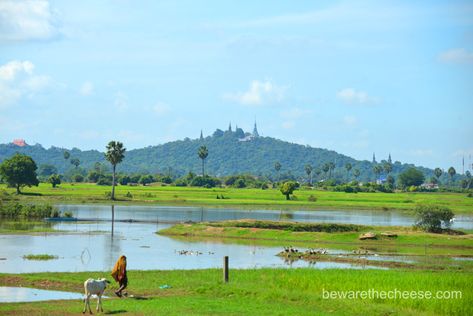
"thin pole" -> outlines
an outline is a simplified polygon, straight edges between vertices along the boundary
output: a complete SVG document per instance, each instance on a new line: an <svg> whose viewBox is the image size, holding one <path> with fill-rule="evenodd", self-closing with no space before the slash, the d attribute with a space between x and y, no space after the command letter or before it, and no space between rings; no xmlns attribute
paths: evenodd
<svg viewBox="0 0 473 316"><path fill-rule="evenodd" d="M228 256L224 256L223 260L224 262L223 272L224 282L227 283L228 283L229 277L229 258Z"/></svg>

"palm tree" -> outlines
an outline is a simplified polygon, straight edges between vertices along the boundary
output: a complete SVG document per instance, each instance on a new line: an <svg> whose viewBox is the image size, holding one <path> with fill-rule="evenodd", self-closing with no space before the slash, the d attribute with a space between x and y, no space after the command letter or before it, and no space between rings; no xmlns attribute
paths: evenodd
<svg viewBox="0 0 473 316"><path fill-rule="evenodd" d="M80 160L77 158L72 158L70 161L70 163L74 165L76 169L77 169L80 164Z"/></svg>
<svg viewBox="0 0 473 316"><path fill-rule="evenodd" d="M204 169L205 160L208 156L208 150L206 146L201 146L198 151L198 155L199 157L202 161L202 176L205 176L205 167Z"/></svg>
<svg viewBox="0 0 473 316"><path fill-rule="evenodd" d="M349 180L349 173L352 168L352 167L351 163L347 163L345 164L345 168L347 171L347 183Z"/></svg>
<svg viewBox="0 0 473 316"><path fill-rule="evenodd" d="M382 167L378 165L374 165L376 166L373 166L373 172L374 172L376 176L375 183L377 179L378 179L379 175L382 171Z"/></svg>
<svg viewBox="0 0 473 316"><path fill-rule="evenodd" d="M325 163L322 168L322 170L324 173L325 179L327 175L327 173L330 169L330 167L329 163Z"/></svg>
<svg viewBox="0 0 473 316"><path fill-rule="evenodd" d="M383 166L384 171L386 172L386 176L388 176L392 170L393 168L392 169L392 164L388 162L386 162Z"/></svg>
<svg viewBox="0 0 473 316"><path fill-rule="evenodd" d="M440 177L443 173L442 169L438 168L435 168L434 173L434 174L436 177L438 181L436 182L439 182L439 179Z"/></svg>
<svg viewBox="0 0 473 316"><path fill-rule="evenodd" d="M330 162L328 163L329 167L329 178L330 180L332 176L332 172L335 168L335 164L332 162Z"/></svg>
<svg viewBox="0 0 473 316"><path fill-rule="evenodd" d="M450 185L452 186L454 174L455 176L456 172L456 171L454 167L450 167L448 170L448 174L450 175Z"/></svg>
<svg viewBox="0 0 473 316"><path fill-rule="evenodd" d="M111 200L115 200L114 194L116 181L115 182L116 176L116 165L122 162L126 148L124 148L122 143L117 141L110 141L106 148L105 158L112 164L112 189Z"/></svg>
<svg viewBox="0 0 473 316"><path fill-rule="evenodd" d="M310 186L312 183L312 172L313 168L310 164L306 164L305 167L305 171L308 177L308 182Z"/></svg>
<svg viewBox="0 0 473 316"><path fill-rule="evenodd" d="M278 161L276 163L275 161L274 168L277 171L278 175L278 183L280 180L280 171L282 166L281 165Z"/></svg>
<svg viewBox="0 0 473 316"><path fill-rule="evenodd" d="M354 174L355 179L359 179L358 178L360 175L360 170L358 169L354 169L353 176Z"/></svg>

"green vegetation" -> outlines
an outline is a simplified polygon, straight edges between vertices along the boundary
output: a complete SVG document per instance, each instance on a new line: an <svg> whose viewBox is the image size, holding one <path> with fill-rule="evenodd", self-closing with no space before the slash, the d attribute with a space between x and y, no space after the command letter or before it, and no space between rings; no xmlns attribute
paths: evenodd
<svg viewBox="0 0 473 316"><path fill-rule="evenodd" d="M57 259L58 257L53 255L45 254L29 254L23 256L23 259L28 260L35 260L44 261Z"/></svg>
<svg viewBox="0 0 473 316"><path fill-rule="evenodd" d="M401 187L404 188L412 186L420 186L424 181L425 177L423 173L415 168L410 168L400 174L398 178L398 181Z"/></svg>
<svg viewBox="0 0 473 316"><path fill-rule="evenodd" d="M240 174L251 174L267 181L294 180L317 183L323 180L333 179L339 183L355 180L363 182L373 181L375 174L373 168L377 163L365 161L359 161L332 151L290 143L268 137L256 137L250 138L246 141L240 141L242 133L226 131L209 136L202 139L186 139L129 151L120 166L121 171L129 175L136 173L141 175L146 174L161 174L169 176L174 180L190 172L201 173L202 162L196 154L201 146L205 145L212 158L205 167L207 174L224 176ZM40 145L19 147L12 144L0 144L0 162L11 157L17 152L31 156L40 165L53 165L68 181L75 174L86 176L90 170L94 170L97 163L105 165L106 160L102 152L94 150L82 151L76 148L70 150L54 147L46 149ZM379 175L389 175L396 179L399 174L414 166L407 164L402 164L397 161L393 162L382 160L380 164ZM428 179L434 176L434 171L426 168L416 167ZM447 172L440 175L439 180L446 184L450 176ZM458 183L464 176L456 174L452 176L453 183ZM313 168L310 179L307 175L306 164ZM106 173L112 173L109 166L100 171ZM346 170L348 165L352 165L352 169ZM390 164L389 168L384 167L386 163ZM244 137L251 135L243 133ZM80 164L72 164L68 162L75 162Z"/></svg>
<svg viewBox="0 0 473 316"><path fill-rule="evenodd" d="M293 181L288 181L284 183L283 183L280 189L281 193L286 196L286 200L290 200L290 195L292 195L297 188L299 184Z"/></svg>
<svg viewBox="0 0 473 316"><path fill-rule="evenodd" d="M112 299L104 299L103 306L106 314L154 315L274 315L311 315L315 314L348 315L471 315L473 311L473 274L465 272L376 270L257 269L253 270L230 270L230 282L226 284L222 283L222 273L220 269L206 269L208 270L172 271L128 271L130 284L127 290L136 298L114 299L113 286L106 289L105 294ZM107 277L110 272L84 272L80 273L44 273L13 275L0 274L0 285L9 286L21 286L83 292L83 281L90 277ZM435 295L440 291L461 291L461 298L443 299L342 299L323 299L324 291L367 291L371 289L382 291L430 291ZM82 310L83 302L76 300L29 303L0 304L0 313L4 315L56 315L77 315ZM173 287L164 291L158 287L167 283Z"/></svg>
<svg viewBox="0 0 473 316"><path fill-rule="evenodd" d="M116 191L116 198L126 203L158 203L162 205L189 205L249 208L281 209L345 209L368 210L414 210L418 204L432 205L449 207L455 214L470 214L473 210L473 199L464 194L445 192L433 192L429 193L417 192L399 192L390 194L378 193L361 193L354 194L342 192L333 192L301 188L296 193L291 201L286 201L278 189L263 189L209 188L163 186L117 186ZM48 184L40 184L38 188L24 189L25 195L11 195L14 191L0 184L0 196L2 191L6 194L2 199L31 202L56 203L100 203L109 202L104 193L110 192L111 187L92 184L71 184L65 183L54 189ZM222 195L226 198L224 200L215 198Z"/></svg>
<svg viewBox="0 0 473 316"><path fill-rule="evenodd" d="M0 219L42 219L46 217L58 217L54 215L60 215L56 208L48 204L24 204L16 202L2 202L0 199Z"/></svg>
<svg viewBox="0 0 473 316"><path fill-rule="evenodd" d="M10 186L16 188L16 193L19 194L21 193L20 188L27 186L29 187L34 186L38 186L39 183L36 172L37 168L36 164L31 157L18 153L10 158L3 161L0 165L0 177Z"/></svg>
<svg viewBox="0 0 473 316"><path fill-rule="evenodd" d="M61 180L59 175L55 174L53 174L48 178L48 182L51 183L51 184L54 189L57 185L61 184Z"/></svg>
<svg viewBox="0 0 473 316"><path fill-rule="evenodd" d="M110 141L106 148L107 150L105 154L105 158L111 163L112 167L112 184L111 199L115 201L115 195L116 175L116 168L117 164L121 163L125 156L124 155L126 148L124 148L122 142Z"/></svg>
<svg viewBox="0 0 473 316"><path fill-rule="evenodd" d="M450 209L446 207L430 206L426 206L422 205L417 207L415 211L417 216L417 221L415 226L419 227L428 232L436 232L434 233L442 232L442 223L445 228L450 228L451 221L454 217L453 213Z"/></svg>
<svg viewBox="0 0 473 316"><path fill-rule="evenodd" d="M162 235L173 236L225 239L242 240L266 244L270 240L272 245L286 246L295 243L302 247L328 246L350 250L354 250L363 247L370 249L377 249L381 252L409 255L423 255L427 252L432 255L452 256L471 255L473 248L473 234L460 235L438 234L427 233L407 227L394 227L324 224L308 224L242 220L240 221L232 221L208 223L186 224L179 224L157 232ZM371 232L377 235L378 239L370 240L360 240L358 236L367 232ZM382 234L387 232L398 236L394 238Z"/></svg>

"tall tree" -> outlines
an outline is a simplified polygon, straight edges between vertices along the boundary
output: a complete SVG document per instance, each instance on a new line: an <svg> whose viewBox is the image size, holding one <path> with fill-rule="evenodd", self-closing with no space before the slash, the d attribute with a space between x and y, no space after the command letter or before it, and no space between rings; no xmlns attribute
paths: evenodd
<svg viewBox="0 0 473 316"><path fill-rule="evenodd" d="M80 160L77 158L71 158L70 163L75 166L76 170L80 164Z"/></svg>
<svg viewBox="0 0 473 316"><path fill-rule="evenodd" d="M456 172L455 168L454 167L450 167L448 170L448 174L450 175L450 186L454 185L453 184L453 177L455 176Z"/></svg>
<svg viewBox="0 0 473 316"><path fill-rule="evenodd" d="M349 180L349 173L352 168L352 167L351 163L347 163L345 164L345 168L347 171L347 183Z"/></svg>
<svg viewBox="0 0 473 316"><path fill-rule="evenodd" d="M274 168L276 171L278 175L278 183L280 180L280 171L282 166L281 165L278 160L276 163L275 161Z"/></svg>
<svg viewBox="0 0 473 316"><path fill-rule="evenodd" d="M375 183L376 181L379 177L379 175L382 171L382 167L378 165L374 165L373 168L373 172L374 172L376 176Z"/></svg>
<svg viewBox="0 0 473 316"><path fill-rule="evenodd" d="M332 168L330 168L330 164L329 163L325 163L322 168L323 173L324 171L324 175L325 179L327 176L327 172L330 172L328 171Z"/></svg>
<svg viewBox="0 0 473 316"><path fill-rule="evenodd" d="M335 168L335 164L332 162L330 162L328 163L329 167L329 179L333 178L332 177L332 172Z"/></svg>
<svg viewBox="0 0 473 316"><path fill-rule="evenodd" d="M442 169L438 168L435 168L434 173L434 174L436 177L439 182L440 175L441 176L443 173Z"/></svg>
<svg viewBox="0 0 473 316"><path fill-rule="evenodd" d="M29 156L17 153L9 159L4 160L0 165L0 175L3 180L11 187L15 187L17 194L21 194L20 188L26 186L30 187L33 185L38 186L39 182L36 175L37 166L33 159Z"/></svg>
<svg viewBox="0 0 473 316"><path fill-rule="evenodd" d="M389 162L387 162L383 164L383 168L386 174L387 177L391 172L392 170L392 164Z"/></svg>
<svg viewBox="0 0 473 316"><path fill-rule="evenodd" d="M305 171L308 177L308 182L310 186L312 183L312 172L313 168L310 164L306 164L305 167Z"/></svg>
<svg viewBox="0 0 473 316"><path fill-rule="evenodd" d="M105 158L111 163L112 167L112 190L111 199L115 201L115 197L114 195L115 191L116 179L116 168L117 164L121 163L124 157L125 157L124 154L126 150L126 148L124 148L122 143L117 141L110 141L106 147L106 149Z"/></svg>
<svg viewBox="0 0 473 316"><path fill-rule="evenodd" d="M201 160L202 160L202 176L205 176L205 169L204 164L205 166L205 160L208 156L208 150L206 146L201 146L198 151L198 155Z"/></svg>
<svg viewBox="0 0 473 316"><path fill-rule="evenodd" d="M68 160L70 157L70 153L66 150L65 152L64 150L63 156L65 160Z"/></svg>
<svg viewBox="0 0 473 316"><path fill-rule="evenodd" d="M354 169L353 176L354 174L355 179L359 179L358 178L360 175L360 170L358 169Z"/></svg>

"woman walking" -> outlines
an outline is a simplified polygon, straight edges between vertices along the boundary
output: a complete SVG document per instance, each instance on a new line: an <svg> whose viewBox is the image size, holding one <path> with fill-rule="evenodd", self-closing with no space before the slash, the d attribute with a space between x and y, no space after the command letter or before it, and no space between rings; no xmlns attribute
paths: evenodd
<svg viewBox="0 0 473 316"><path fill-rule="evenodd" d="M122 255L117 261L113 269L111 274L115 281L119 283L119 288L115 293L118 297L122 297L122 291L127 287L128 281L126 269L126 256Z"/></svg>

